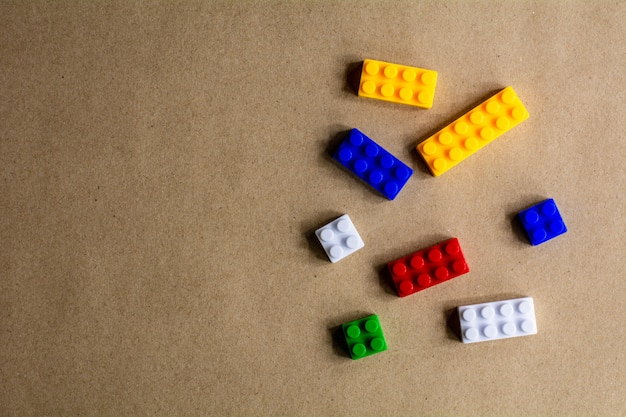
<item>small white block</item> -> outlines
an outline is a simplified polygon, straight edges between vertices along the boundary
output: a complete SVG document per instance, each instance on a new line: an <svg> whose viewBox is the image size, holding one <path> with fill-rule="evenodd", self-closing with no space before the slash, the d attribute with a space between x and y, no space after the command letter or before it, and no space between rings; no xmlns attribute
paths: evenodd
<svg viewBox="0 0 626 417"><path fill-rule="evenodd" d="M470 343L531 335L537 333L536 321L533 300L531 297L492 302L458 307L462 339L463 343Z"/></svg>
<svg viewBox="0 0 626 417"><path fill-rule="evenodd" d="M315 233L331 262L335 263L360 249L364 247L364 243L353 224L349 216L345 214L319 229Z"/></svg>

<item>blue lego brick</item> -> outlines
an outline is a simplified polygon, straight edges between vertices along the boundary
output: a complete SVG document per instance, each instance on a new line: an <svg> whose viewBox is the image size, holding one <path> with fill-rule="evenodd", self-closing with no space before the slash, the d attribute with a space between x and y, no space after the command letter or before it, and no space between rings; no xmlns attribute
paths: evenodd
<svg viewBox="0 0 626 417"><path fill-rule="evenodd" d="M413 170L357 129L352 129L335 153L334 158L342 165L387 198L393 201L413 173Z"/></svg>
<svg viewBox="0 0 626 417"><path fill-rule="evenodd" d="M531 244L534 246L541 244L555 237L565 233L567 229L553 199L548 199L520 212L518 215L525 229Z"/></svg>

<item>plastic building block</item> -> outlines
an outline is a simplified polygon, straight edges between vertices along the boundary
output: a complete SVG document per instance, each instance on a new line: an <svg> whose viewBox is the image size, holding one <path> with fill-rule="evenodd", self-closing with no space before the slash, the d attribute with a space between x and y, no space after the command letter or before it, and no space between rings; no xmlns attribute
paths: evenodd
<svg viewBox="0 0 626 417"><path fill-rule="evenodd" d="M430 137L417 146L417 150L426 163L433 176L439 176L456 165L529 117L527 111L512 88L507 87L501 91Z"/></svg>
<svg viewBox="0 0 626 417"><path fill-rule="evenodd" d="M342 329L349 352L353 360L362 358L387 350L387 345L382 330L379 319L377 315L371 315L342 325Z"/></svg>
<svg viewBox="0 0 626 417"><path fill-rule="evenodd" d="M531 335L537 333L533 299L529 297L479 304L458 307L462 339L463 343L470 343Z"/></svg>
<svg viewBox="0 0 626 417"><path fill-rule="evenodd" d="M438 73L435 71L367 59L363 63L358 92L358 96L371 98L425 108L432 108L434 95Z"/></svg>
<svg viewBox="0 0 626 417"><path fill-rule="evenodd" d="M453 238L394 261L387 264L399 297L404 297L431 287L469 272L469 268L466 262L457 238Z"/></svg>
<svg viewBox="0 0 626 417"><path fill-rule="evenodd" d="M335 160L387 198L393 200L404 186L413 173L413 170L357 129L352 129L337 150L334 156Z"/></svg>
<svg viewBox="0 0 626 417"><path fill-rule="evenodd" d="M543 243L568 231L553 199L549 199L539 203L534 206L522 211L518 215L524 227L531 244L535 246Z"/></svg>
<svg viewBox="0 0 626 417"><path fill-rule="evenodd" d="M335 263L360 249L364 247L364 243L354 226L349 216L346 214L315 231L315 233L331 262Z"/></svg>

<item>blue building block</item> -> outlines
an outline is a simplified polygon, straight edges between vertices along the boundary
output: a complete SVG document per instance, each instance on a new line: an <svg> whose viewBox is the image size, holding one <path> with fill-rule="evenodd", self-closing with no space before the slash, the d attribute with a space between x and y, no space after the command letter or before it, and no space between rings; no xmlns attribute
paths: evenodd
<svg viewBox="0 0 626 417"><path fill-rule="evenodd" d="M565 233L567 229L553 199L549 199L539 203L534 206L522 211L518 215L525 229L531 244L534 246L541 244L555 237Z"/></svg>
<svg viewBox="0 0 626 417"><path fill-rule="evenodd" d="M342 165L387 198L393 200L404 186L413 173L412 169L380 146L357 129L352 129L335 153L334 158Z"/></svg>

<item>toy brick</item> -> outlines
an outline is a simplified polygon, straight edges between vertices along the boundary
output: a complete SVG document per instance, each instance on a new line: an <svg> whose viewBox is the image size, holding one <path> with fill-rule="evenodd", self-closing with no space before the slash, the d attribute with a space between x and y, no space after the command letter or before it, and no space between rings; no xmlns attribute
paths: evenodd
<svg viewBox="0 0 626 417"><path fill-rule="evenodd" d="M432 108L438 73L435 71L367 59L363 63L358 92L358 96L371 98L425 108Z"/></svg>
<svg viewBox="0 0 626 417"><path fill-rule="evenodd" d="M399 297L403 297L413 294L459 276L470 272L457 238L453 238L388 263L388 267Z"/></svg>
<svg viewBox="0 0 626 417"><path fill-rule="evenodd" d="M507 87L495 95L422 142L417 146L417 150L426 163L432 175L437 176L441 175L529 117L527 110L511 87Z"/></svg>
<svg viewBox="0 0 626 417"><path fill-rule="evenodd" d="M334 156L335 160L387 198L392 200L396 197L413 173L412 169L357 129L352 129L337 150Z"/></svg>
<svg viewBox="0 0 626 417"><path fill-rule="evenodd" d="M464 306L458 308L462 339L463 343L471 343L537 334L536 321L533 300L530 296L522 298L500 301Z"/></svg>
<svg viewBox="0 0 626 417"><path fill-rule="evenodd" d="M520 212L518 215L524 227L530 242L533 246L541 244L558 236L568 231L565 225L554 200L549 199L539 203L534 206Z"/></svg>
<svg viewBox="0 0 626 417"><path fill-rule="evenodd" d="M353 224L349 216L346 214L315 231L315 233L326 253L330 261L334 263L346 257L364 247L364 243Z"/></svg>
<svg viewBox="0 0 626 417"><path fill-rule="evenodd" d="M371 315L342 325L342 329L348 349L351 358L355 360L365 357L387 350L387 345L382 330L379 319L377 315Z"/></svg>

